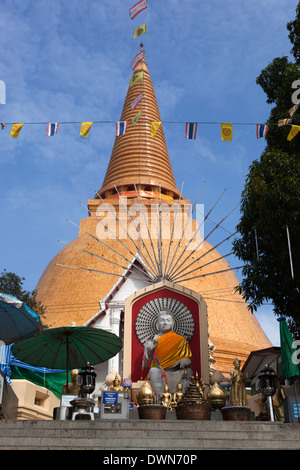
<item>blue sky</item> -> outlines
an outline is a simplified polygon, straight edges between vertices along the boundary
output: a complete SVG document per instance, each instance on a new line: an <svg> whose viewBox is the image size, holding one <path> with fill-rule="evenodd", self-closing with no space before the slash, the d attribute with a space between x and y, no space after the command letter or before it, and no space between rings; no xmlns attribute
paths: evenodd
<svg viewBox="0 0 300 470"><path fill-rule="evenodd" d="M50 0L2 0L0 11L0 79L6 84L6 104L0 104L0 121L7 123L74 122L74 124L61 124L55 137L46 137L46 124L24 125L18 139L9 138L11 125L0 131L0 188L1 245L0 270L6 269L26 278L25 289L33 290L47 264L62 247L58 240L70 241L77 237L77 229L67 222L67 217L77 224L87 215L80 202L86 203L101 186L114 142L115 124L94 124L87 139L80 139L80 121L119 121L131 74L130 63L138 50L141 38L147 53L147 62L160 109L162 121L178 121L263 123L268 118L270 107L262 90L256 83L256 77L274 58L289 54L291 48L286 27L287 22L294 19L298 0L209 0L148 0L148 9L131 21L128 11L136 0ZM264 139L256 140L255 125L233 125L233 142L222 142L220 125L198 125L197 139L193 141L184 138L184 124L166 124L164 130L173 169L178 188L184 180L184 196L194 202L204 181L206 182L200 201L208 212L225 187L226 192L212 214L210 223L219 222L239 201L249 166L253 160L259 158L265 146ZM272 313L272 307L266 304L256 315L274 345L278 344L279 325ZM224 223L210 242L216 244L235 230L239 217L238 208ZM133 28L143 23L147 23L147 34L132 41ZM241 265L240 261L230 258L231 267ZM220 252L225 255L231 248L225 246Z"/></svg>

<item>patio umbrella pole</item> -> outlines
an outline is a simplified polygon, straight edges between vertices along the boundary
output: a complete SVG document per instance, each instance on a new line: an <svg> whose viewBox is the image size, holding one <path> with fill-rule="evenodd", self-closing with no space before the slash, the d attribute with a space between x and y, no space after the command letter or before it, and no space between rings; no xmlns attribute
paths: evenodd
<svg viewBox="0 0 300 470"><path fill-rule="evenodd" d="M68 336L68 332L66 332L66 367L67 371L66 384L66 390L68 395L68 378L69 362L69 357L68 359L69 353L69 349Z"/></svg>

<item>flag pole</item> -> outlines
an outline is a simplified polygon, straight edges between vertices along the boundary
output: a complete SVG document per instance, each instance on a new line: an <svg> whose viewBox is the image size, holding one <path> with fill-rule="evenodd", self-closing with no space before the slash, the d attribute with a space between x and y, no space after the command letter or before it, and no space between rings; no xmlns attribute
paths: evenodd
<svg viewBox="0 0 300 470"><path fill-rule="evenodd" d="M115 253L120 257L121 257L130 264L131 262L130 260L120 253L119 253L108 245L107 245L101 240L97 237L91 234L80 227L70 220L68 219L66 220L69 222L80 230L88 235L95 240L108 248ZM138 268L138 269L142 270L139 268ZM142 272L144 273L143 270Z"/></svg>
<svg viewBox="0 0 300 470"><path fill-rule="evenodd" d="M125 247L134 258L135 256L135 254L121 241L119 237L117 237L116 233L114 233L101 221L103 220L98 219L81 201L80 204L87 209L91 216L93 216L97 221L103 225L103 227L107 229L119 243L121 243L123 247ZM116 215L115 215L103 200L102 197L101 199L105 204L108 209L114 216L117 222L120 224L120 222ZM133 242L132 238L128 235L130 239L136 247L138 250L138 248L134 242ZM149 274L153 277L153 276L151 275L155 273L153 272ZM152 268L149 265L150 269ZM145 261L147 262L146 258Z"/></svg>
<svg viewBox="0 0 300 470"><path fill-rule="evenodd" d="M200 229L203 225L205 221L213 210L223 195L226 190L226 187L215 203L208 213L204 218L204 219L198 227L198 228L195 232L192 237L185 246L181 254L177 259L174 265L173 266L171 270L169 267L168 276L170 278L171 278L178 263L188 248L194 238L200 230ZM190 254L180 265L176 270L176 273L178 270L186 261L192 254ZM202 242L197 247L197 248L203 243L203 239ZM182 236L180 240L181 241L183 237L183 233Z"/></svg>
<svg viewBox="0 0 300 470"><path fill-rule="evenodd" d="M169 266L165 273L165 277L168 277L168 275L170 271L174 260L176 256L177 252L182 240L185 233L186 229L188 226L199 198L205 184L205 182L204 182L197 198L193 206L190 210L190 212L189 216L177 245L171 261Z"/></svg>
<svg viewBox="0 0 300 470"><path fill-rule="evenodd" d="M151 246L154 257L152 259L150 254L148 250L145 245L147 253L156 271L156 273L159 277L159 271L158 262L156 258L156 254L154 248L151 236L149 229L149 225L146 219L143 207L143 205L141 202L140 198L136 185L135 181L134 183L135 191L136 191L137 197L142 213L146 229L147 229L147 231ZM154 260L156 264L156 268L154 262Z"/></svg>
<svg viewBox="0 0 300 470"><path fill-rule="evenodd" d="M258 244L257 231L255 228L255 235L256 251L257 261L259 261L259 257Z"/></svg>
<svg viewBox="0 0 300 470"><path fill-rule="evenodd" d="M187 269L195 263L198 261L196 260L195 260L187 266L179 271L178 273L178 271L187 261L195 252L200 246L204 244L204 243L209 237L221 224L235 209L240 203L238 203L209 233L197 246L183 261L177 269L175 274L175 278L176 277ZM232 233L229 238L237 233L236 231L233 235ZM186 246L185 248L189 245L190 241ZM201 256L201 257L205 256L206 252L205 254ZM174 267L173 269L173 274L174 272ZM192 238L193 238L195 234L194 234Z"/></svg>
<svg viewBox="0 0 300 470"><path fill-rule="evenodd" d="M286 225L287 239L288 243L289 255L290 260L291 274L293 280L294 278L293 263L292 259L291 246L290 241L289 230L288 225Z"/></svg>
<svg viewBox="0 0 300 470"><path fill-rule="evenodd" d="M184 182L182 182L181 191L180 190L180 195L177 206L176 211L176 213L173 221L173 225L172 232L169 244L167 258L165 265L164 272L164 278L166 275L170 252L171 247L173 240L174 233L176 222L178 211L179 208L182 195L183 187Z"/></svg>
<svg viewBox="0 0 300 470"><path fill-rule="evenodd" d="M136 226L128 210L126 205L123 201L123 197L120 194L115 184L114 186L116 191L119 197L119 202L120 200L123 206L133 225L138 237L139 242L141 242L141 243L147 252L150 259L152 261L146 246L141 235ZM140 248L136 248L138 249L138 253L144 258L145 262L149 265L149 264L142 253ZM127 230L126 234L127 233L129 237L128 230Z"/></svg>
<svg viewBox="0 0 300 470"><path fill-rule="evenodd" d="M117 216L106 203L104 199L102 198L98 192L96 193L101 200L105 205L110 212L114 216L116 221L119 225L124 231L131 241L136 248L137 250L137 252L139 252L139 248L134 241L130 235L127 230L128 229L124 227L121 222ZM142 255L145 262L148 265L151 272L155 277L155 273L149 263L146 259L142 253L139 253ZM132 254L130 249L125 245L124 245L128 251ZM124 244L118 239L120 238L116 237L120 243ZM125 206L126 211L127 211L126 207L123 203L123 200L122 202L124 208ZM119 198L120 196L118 192ZM150 259L152 262L151 258Z"/></svg>

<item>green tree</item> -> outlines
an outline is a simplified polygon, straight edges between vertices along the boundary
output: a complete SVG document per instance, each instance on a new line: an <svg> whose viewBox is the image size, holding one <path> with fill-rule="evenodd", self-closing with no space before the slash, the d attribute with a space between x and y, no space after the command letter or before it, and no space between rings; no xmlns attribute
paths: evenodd
<svg viewBox="0 0 300 470"><path fill-rule="evenodd" d="M300 1L297 7L295 20L286 24L293 47L291 51L294 61L287 56L276 58L262 71L257 80L267 96L267 103L274 104L268 120L269 128L266 139L266 147L259 160L255 160L250 166L241 199L241 217L237 229L241 235L233 241L233 250L237 257L244 261L243 280L239 288L248 302L251 310L255 310L266 301L272 301L275 315L284 315L295 337L300 337L300 278L299 274L300 258L300 132L290 141L286 140L291 128L290 126L278 127L278 119L290 118L289 109L293 106L292 95L295 90L292 85L300 76L299 62L300 58ZM289 232L294 272L292 276L287 237L287 226ZM293 116L293 124L300 125L300 108Z"/></svg>
<svg viewBox="0 0 300 470"><path fill-rule="evenodd" d="M289 38L293 46L290 52L291 52L293 56L298 63L300 63L300 3L298 3L298 5L296 9L296 16L295 20L290 22L287 24L287 28L290 33Z"/></svg>
<svg viewBox="0 0 300 470"><path fill-rule="evenodd" d="M298 64L290 62L286 56L279 58L275 58L260 74L256 81L262 88L266 94L268 104L275 104L270 113L268 121L269 127L266 139L268 148L278 148L290 154L299 154L300 142L300 134L290 141L286 140L291 129L290 125L282 127L278 127L278 121L285 118L290 118L289 110L293 107L292 96L295 91L292 87L293 83L300 79L300 73ZM300 109L294 114L292 124L295 125L300 125Z"/></svg>
<svg viewBox="0 0 300 470"><path fill-rule="evenodd" d="M14 296L25 303L33 310L38 313L41 318L42 319L46 312L46 308L41 302L37 300L37 292L35 291L29 292L31 291L24 290L23 285L25 279L23 276L22 278L14 273L8 272L4 269L0 274L0 293L10 294Z"/></svg>

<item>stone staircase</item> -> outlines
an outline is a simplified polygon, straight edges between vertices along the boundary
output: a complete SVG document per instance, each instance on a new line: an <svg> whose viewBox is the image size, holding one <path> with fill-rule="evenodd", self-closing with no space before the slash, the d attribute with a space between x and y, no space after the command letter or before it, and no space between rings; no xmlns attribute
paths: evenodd
<svg viewBox="0 0 300 470"><path fill-rule="evenodd" d="M174 420L118 420L98 419L94 421L85 420L67 421L52 420L47 421L35 420L0 420L0 450L89 450L120 451L115 455L130 453L138 450L162 452L166 450L175 453L180 453L203 450L293 450L300 449L300 424L268 422L244 421L196 421ZM142 462L146 460L147 452L137 453Z"/></svg>

